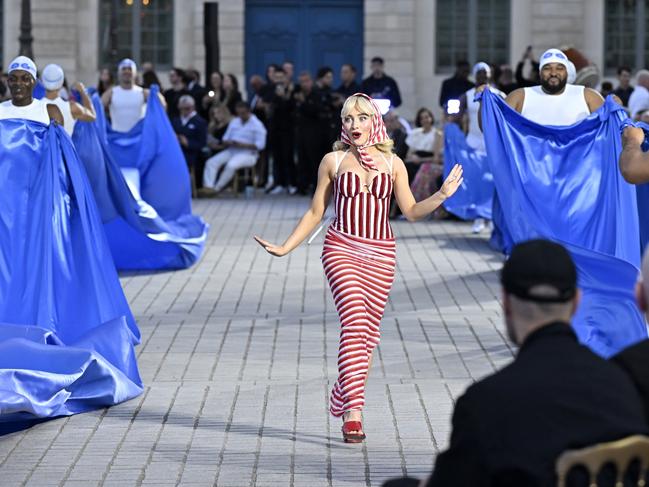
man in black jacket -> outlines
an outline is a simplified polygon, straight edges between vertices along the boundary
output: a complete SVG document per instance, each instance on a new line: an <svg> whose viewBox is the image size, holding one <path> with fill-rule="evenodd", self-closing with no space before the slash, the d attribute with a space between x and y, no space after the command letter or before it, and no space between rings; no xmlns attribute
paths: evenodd
<svg viewBox="0 0 649 487"><path fill-rule="evenodd" d="M179 116L172 118L171 122L175 133L176 133L187 163L189 167L195 166L200 159L203 147L206 145L207 129L207 124L205 120L196 113L194 99L191 95L187 94L181 96L178 102L178 106Z"/></svg>
<svg viewBox="0 0 649 487"><path fill-rule="evenodd" d="M396 81L391 77L386 75L384 71L384 60L380 57L373 57L370 65L371 75L363 80L361 86L361 91L373 98L378 99L390 99L390 108L395 108L400 106L402 102L400 92Z"/></svg>
<svg viewBox="0 0 649 487"><path fill-rule="evenodd" d="M456 63L456 69L453 76L443 81L441 88L439 101L440 107L446 109L447 102L451 99L459 99L461 95L473 87L475 85L468 79L470 72L470 64L465 60L461 60Z"/></svg>
<svg viewBox="0 0 649 487"><path fill-rule="evenodd" d="M453 428L449 449L438 456L433 473L425 485L432 487L529 486L548 487L556 485L554 467L557 457L566 450L619 439L632 434L646 434L649 430L638 394L629 378L621 370L578 343L569 323L579 303L576 271L571 258L565 249L559 245L545 240L533 240L516 245L501 274L504 316L509 337L520 349L514 361L502 370L468 388L464 395L457 400L453 416ZM579 481L569 480L569 485L582 485Z"/></svg>
<svg viewBox="0 0 649 487"><path fill-rule="evenodd" d="M649 422L649 338L642 341L623 350L611 358L612 361L622 367L629 375L634 383L640 394L643 402L646 416ZM636 297L638 306L649 320L649 250L645 252L642 264L642 280L636 284Z"/></svg>

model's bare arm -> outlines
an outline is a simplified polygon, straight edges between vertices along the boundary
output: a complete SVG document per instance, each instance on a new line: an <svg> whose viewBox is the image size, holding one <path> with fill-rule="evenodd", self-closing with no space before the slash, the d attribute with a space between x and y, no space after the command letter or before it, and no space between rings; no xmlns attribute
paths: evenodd
<svg viewBox="0 0 649 487"><path fill-rule="evenodd" d="M101 97L102 105L103 105L106 112L108 113L112 95L112 88L109 88L103 93Z"/></svg>
<svg viewBox="0 0 649 487"><path fill-rule="evenodd" d="M278 246L267 241L258 236L253 237L266 251L275 256L280 257L287 254L300 245L322 220L329 202L332 192L332 184L335 168L335 157L333 153L329 153L324 157L319 166L317 186L310 207L305 213L291 234L282 245Z"/></svg>
<svg viewBox="0 0 649 487"><path fill-rule="evenodd" d="M600 93L593 89L588 87L584 89L584 97L590 112L592 113L598 109L603 105L605 100Z"/></svg>
<svg viewBox="0 0 649 487"><path fill-rule="evenodd" d="M394 188L396 200L404 216L410 221L416 221L430 214L436 209L449 197L453 195L462 182L462 166L456 164L438 192L419 202L416 201L410 189L407 171L403 162L400 158L394 157Z"/></svg>
<svg viewBox="0 0 649 487"><path fill-rule="evenodd" d="M62 113L59 108L59 107L53 104L48 104L47 107L48 114L51 121L56 121L59 125L64 126L64 119Z"/></svg>
<svg viewBox="0 0 649 487"><path fill-rule="evenodd" d="M620 171L626 181L632 184L641 184L649 182L649 152L646 153L642 151L641 146L644 140L644 130L634 127L627 127L622 134L623 149L620 155L619 162Z"/></svg>
<svg viewBox="0 0 649 487"><path fill-rule="evenodd" d="M91 100L87 93L83 84L78 82L73 85L74 89L78 91L81 97L82 105L72 100L70 103L71 111L74 118L78 120L92 122L96 120L96 114Z"/></svg>

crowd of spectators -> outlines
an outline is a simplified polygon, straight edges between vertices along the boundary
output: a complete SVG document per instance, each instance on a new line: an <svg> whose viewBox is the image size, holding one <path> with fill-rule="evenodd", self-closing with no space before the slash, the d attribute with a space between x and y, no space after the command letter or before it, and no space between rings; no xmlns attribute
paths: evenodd
<svg viewBox="0 0 649 487"><path fill-rule="evenodd" d="M296 73L292 62L268 65L264 75L255 74L248 78L246 103L250 110L252 123L258 127L257 120L265 130L263 145L258 134L248 133L248 139L237 141L250 147L246 149L233 147L232 133L227 131L229 123L243 123L236 108L244 99L237 77L231 73L211 72L202 85L200 72L192 68L173 67L168 73L168 83L161 83L152 64L145 62L139 75L139 83L146 88L154 84L168 87L162 91L167 104L167 111L197 185L207 187L203 195L214 195L209 189L222 189L210 172L208 180L202 175L206 162L228 148L248 151L244 166L240 160L233 161L225 174L230 174L243 167L256 167L256 184L272 194L310 194L314 190L319 162L339 136L340 126L339 112L345 99L353 93L361 92L386 101L390 108L385 115L386 124L395 143L395 152L406 162L414 195L419 199L435 191L439 183L443 161L443 140L441 128L450 121L466 125L456 116L448 117L449 102L456 103L474 84L470 77L470 64L465 61L458 61L454 75L443 81L439 93L439 105L445 115L436 120L430 107L422 107L415 113L401 116L397 111L402 102L398 83L385 72L385 62L381 57L371 59L369 76L361 80L357 68L351 64L343 64L339 73L340 84L334 87L334 71L329 67L321 67L314 73L307 71ZM617 87L605 80L600 87L601 95L616 94L634 119L649 122L649 70L640 70L635 75L635 86L631 85L632 71L627 67L620 67L617 72ZM505 64L492 65L493 79L497 88L506 94L517 88L539 84L538 63L529 46L515 67ZM96 87L100 95L116 82L110 69L101 69ZM0 99L8 99L5 76L0 81ZM227 164L220 165L215 178L227 168ZM416 127L413 131L406 118L413 120ZM398 215L398 209L393 207L392 216Z"/></svg>

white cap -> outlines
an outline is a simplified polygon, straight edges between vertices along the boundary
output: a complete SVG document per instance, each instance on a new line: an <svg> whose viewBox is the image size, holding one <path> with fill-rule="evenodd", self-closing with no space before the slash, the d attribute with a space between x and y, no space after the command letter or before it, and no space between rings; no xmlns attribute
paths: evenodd
<svg viewBox="0 0 649 487"><path fill-rule="evenodd" d="M48 64L43 70L41 75L41 79L42 83L46 90L52 91L59 90L63 86L64 80L64 71L59 65L55 64Z"/></svg>
<svg viewBox="0 0 649 487"><path fill-rule="evenodd" d="M33 60L25 56L18 56L10 63L7 72L10 73L17 70L21 70L29 72L36 81L37 75L37 68Z"/></svg>
<svg viewBox="0 0 649 487"><path fill-rule="evenodd" d="M137 70L137 66L135 62L132 59L126 58L122 60L121 60L118 65L118 71L120 71L125 68L130 67L133 73L134 74L135 74Z"/></svg>
<svg viewBox="0 0 649 487"><path fill-rule="evenodd" d="M572 84L574 84L576 80L577 74L575 65L569 60L568 59L567 73L568 71L567 79L567 83Z"/></svg>
<svg viewBox="0 0 649 487"><path fill-rule="evenodd" d="M568 60L567 56L559 49L552 48L544 52L539 61L539 68L540 70L546 65L550 63L555 63L562 64L567 70L569 69Z"/></svg>
<svg viewBox="0 0 649 487"><path fill-rule="evenodd" d="M491 75L491 66L485 62L480 62L476 63L473 67L472 73L474 77L476 76L478 72L483 70L486 71L487 76L490 77Z"/></svg>

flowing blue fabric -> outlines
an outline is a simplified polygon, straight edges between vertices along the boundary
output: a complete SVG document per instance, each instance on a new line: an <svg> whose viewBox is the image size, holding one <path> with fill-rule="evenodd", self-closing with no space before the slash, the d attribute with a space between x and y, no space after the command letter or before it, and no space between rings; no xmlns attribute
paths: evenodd
<svg viewBox="0 0 649 487"><path fill-rule="evenodd" d="M573 322L579 340L601 355L607 357L647 336L646 324L635 305L633 291L640 260L639 232L635 188L622 179L617 163L621 147L619 130L627 115L610 97L599 110L580 122L566 127L539 125L521 116L498 97L487 91L482 96L482 121L488 154L500 205L511 242L518 242L538 237L554 240L564 245L571 253L577 267L583 298Z"/></svg>
<svg viewBox="0 0 649 487"><path fill-rule="evenodd" d="M115 404L137 396L143 391L133 348L139 341L139 332L124 295L113 263L90 185L70 139L61 127L22 120L0 120L0 260L0 421L67 415Z"/></svg>
<svg viewBox="0 0 649 487"><path fill-rule="evenodd" d="M209 226L199 217L191 214L190 182L184 157L164 110L159 102L156 88L150 91L146 117L127 133L114 132L107 122L98 96L93 94L93 102L98 117L95 123L78 122L73 133L73 140L86 167L102 215L109 244L116 265L119 270L152 270L188 268L202 256ZM136 200L131 192L119 166L138 169L141 185L141 200Z"/></svg>
<svg viewBox="0 0 649 487"><path fill-rule="evenodd" d="M445 210L464 220L472 220L480 218L492 219L492 211L494 188L493 179L485 153L477 152L466 143L466 137L458 125L454 123L447 123L444 129L444 177L446 178L455 164L460 163L463 168L463 184L452 197L444 203Z"/></svg>

